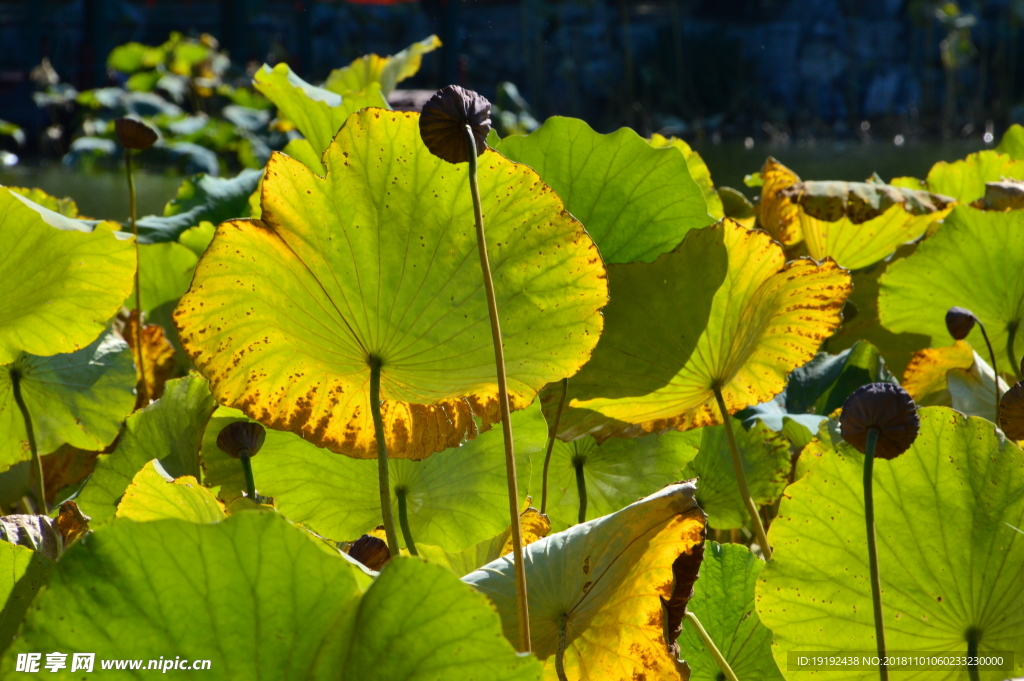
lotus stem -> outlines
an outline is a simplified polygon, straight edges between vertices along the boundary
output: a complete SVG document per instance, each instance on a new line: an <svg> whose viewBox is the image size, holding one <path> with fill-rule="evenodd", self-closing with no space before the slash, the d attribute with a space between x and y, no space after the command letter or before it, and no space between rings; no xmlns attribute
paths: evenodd
<svg viewBox="0 0 1024 681"><path fill-rule="evenodd" d="M412 556L418 556L419 554L414 542L408 520L407 503L407 493L404 486L399 486L394 489L397 499L399 521L402 535L407 548Z"/></svg>
<svg viewBox="0 0 1024 681"><path fill-rule="evenodd" d="M582 524L586 521L587 505L587 496L586 483L584 473L584 461L583 457L574 457L573 462L575 473L578 496L579 500L578 523Z"/></svg>
<svg viewBox="0 0 1024 681"><path fill-rule="evenodd" d="M140 378L139 383L139 405L145 405L148 401L148 387L146 383L143 354L142 335L141 279L140 268L140 249L136 219L136 193L131 164L132 149L125 148L126 170L129 195L129 218L135 243L136 268L135 273L135 320L134 341Z"/></svg>
<svg viewBox="0 0 1024 681"><path fill-rule="evenodd" d="M259 503L257 498L251 460L248 450L242 449L239 453L239 458L243 471L246 483L247 497L255 503Z"/></svg>
<svg viewBox="0 0 1024 681"><path fill-rule="evenodd" d="M542 481L541 514L546 514L548 495L548 488L549 468L556 437L561 417L564 407L567 395L567 378L563 378L561 382L562 392L554 421L552 425L546 452L543 469Z"/></svg>
<svg viewBox="0 0 1024 681"><path fill-rule="evenodd" d="M502 421L510 513L516 588L519 637L519 652L531 652L531 641L523 544L520 525L519 500L511 423L511 411L508 393L500 323L485 236L478 180L478 168L476 143L472 129L467 125L465 129L469 152L469 181L473 204L479 255L491 327L498 387L498 397Z"/></svg>
<svg viewBox="0 0 1024 681"><path fill-rule="evenodd" d="M880 434L878 428L872 428L868 431L865 451L863 484L869 565L877 649L879 658L879 666L880 680L888 681L888 670L885 661L885 642L881 595L880 579L878 565L873 500L873 466L878 439Z"/></svg>
<svg viewBox="0 0 1024 681"><path fill-rule="evenodd" d="M694 613L688 611L685 615L686 620L693 626L704 645L716 662L720 669L726 681L738 681L738 679L728 662L708 634Z"/></svg>
<svg viewBox="0 0 1024 681"><path fill-rule="evenodd" d="M564 613L559 617L558 624L558 630L559 638L555 661L556 674L559 681L568 681L564 666L564 655L567 648L567 623L568 615Z"/></svg>
<svg viewBox="0 0 1024 681"><path fill-rule="evenodd" d="M966 632L968 660L975 659L975 663L978 655L981 633L979 629L972 626ZM977 664L972 664L969 662L967 666L969 678L970 681L981 681Z"/></svg>
<svg viewBox="0 0 1024 681"><path fill-rule="evenodd" d="M41 458L38 452L31 416L23 398L20 385L21 381L21 371L15 368L11 368L10 375L15 402L21 412L25 426L30 449L37 486L36 492L37 500L37 508L41 511L41 515L48 515L49 511L46 499L46 495L44 473Z"/></svg>
<svg viewBox="0 0 1024 681"><path fill-rule="evenodd" d="M1018 377L1022 377L1021 370L1022 372L1021 366L1018 362L1014 348L1015 337L1019 326L1017 322L1012 322L1008 328L1008 355L1011 367L1011 371L1015 372Z"/></svg>
<svg viewBox="0 0 1024 681"><path fill-rule="evenodd" d="M722 416L733 462L735 475L744 504L746 508L763 556L767 560L771 559L772 552L768 542L766 532L756 505L750 495L742 462L732 426L731 417L726 407L720 387L715 386L713 390Z"/></svg>
<svg viewBox="0 0 1024 681"><path fill-rule="evenodd" d="M399 553L399 545L391 508L388 455L381 410L380 385L382 362L379 357L372 355L368 359L370 370L370 406L374 425L377 450L378 474L382 519L390 555L395 558Z"/></svg>
<svg viewBox="0 0 1024 681"><path fill-rule="evenodd" d="M1001 397L999 386L999 374L996 362L996 357L988 336L984 325L979 319L977 322L980 329L989 352L992 363L992 368L994 373L995 407L995 422L998 426L999 420L999 405Z"/></svg>

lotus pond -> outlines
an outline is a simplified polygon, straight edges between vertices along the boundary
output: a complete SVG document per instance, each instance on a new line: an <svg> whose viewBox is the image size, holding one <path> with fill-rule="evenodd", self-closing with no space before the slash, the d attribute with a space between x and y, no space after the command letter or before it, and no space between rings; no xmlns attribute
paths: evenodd
<svg viewBox="0 0 1024 681"><path fill-rule="evenodd" d="M911 177L873 173L801 176L775 158L730 151L749 167L719 172L683 140L622 130L600 135L579 119L552 117L528 134L505 124L478 94L446 87L418 111L391 111L387 97L437 43L431 38L391 57L366 56L313 86L282 65L256 70L250 84L221 82L215 43L172 38L166 45L118 47L109 64L127 77L126 87L73 95L86 112L72 165L87 162L118 169L126 203L151 181L131 170L159 159L204 158L220 170L188 175L160 212L152 200L107 213L33 186L0 186L0 496L6 515L0 519L0 677L35 671L49 678L144 677L150 661L173 660L177 677L231 679L460 679L594 681L713 679L1006 679L1024 674L1024 339L1024 128L1013 126L996 147L917 166ZM234 121L232 128L193 126L193 117ZM73 665L74 654L94 654L95 670ZM175 87L185 93L178 111L168 108Z"/></svg>

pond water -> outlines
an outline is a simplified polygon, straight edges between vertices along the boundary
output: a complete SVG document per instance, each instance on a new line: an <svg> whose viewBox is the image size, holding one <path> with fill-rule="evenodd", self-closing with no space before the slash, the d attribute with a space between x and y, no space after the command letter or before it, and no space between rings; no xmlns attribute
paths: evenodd
<svg viewBox="0 0 1024 681"><path fill-rule="evenodd" d="M820 141L814 144L756 145L748 150L742 142L698 143L693 145L706 161L716 185L734 187L753 197L758 192L743 185L743 175L757 171L767 156L772 155L804 179L863 181L875 171L887 181L894 177L908 175L923 178L934 163L941 160L953 161L986 147L979 140L947 142L908 142L900 147L890 142ZM126 183L122 173L82 173L69 170L58 164L37 166L25 165L0 169L0 185L38 187L57 197L69 196L77 201L81 213L91 217L126 221L128 201ZM162 214L164 204L175 196L182 177L138 172L136 179L139 215Z"/></svg>

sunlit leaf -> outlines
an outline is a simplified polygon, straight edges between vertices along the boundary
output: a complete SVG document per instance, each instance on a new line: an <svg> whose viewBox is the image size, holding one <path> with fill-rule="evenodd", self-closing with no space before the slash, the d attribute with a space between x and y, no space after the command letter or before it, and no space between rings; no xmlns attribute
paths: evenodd
<svg viewBox="0 0 1024 681"><path fill-rule="evenodd" d="M952 369L960 369L969 370L974 363L975 353L966 341L956 341L952 346L923 349L914 354L903 375L901 385L919 406L951 406L951 399L947 387L947 373Z"/></svg>
<svg viewBox="0 0 1024 681"><path fill-rule="evenodd" d="M502 432L494 428L461 446L440 452L424 460L394 459L389 460L393 517L398 518L398 488L403 490L407 500L409 525L415 542L437 545L448 551L459 551L504 531L510 520ZM374 529L380 523L381 505L376 461L354 459L325 451L291 433L270 430L258 456L251 459L258 493L275 498L277 508L292 521L301 522L321 535L336 540L351 540ZM217 413L204 434L203 460L206 484L221 487L220 496L224 500L240 494L245 485L240 464L216 448L216 437L222 429L239 418ZM532 458L547 446L547 425L537 405L512 415L521 503L530 487Z"/></svg>
<svg viewBox="0 0 1024 681"><path fill-rule="evenodd" d="M1024 161L1024 127L1015 123L1008 128L1001 139L996 151L1005 154L1018 161Z"/></svg>
<svg viewBox="0 0 1024 681"><path fill-rule="evenodd" d="M732 544L719 544L709 541L706 545L698 579L687 609L696 615L739 679L757 679L761 681L781 681L783 677L771 653L772 633L761 622L755 610L754 601L755 583L764 563L746 547ZM722 681L721 670L693 628L685 622L678 640L681 659L685 660L691 671L690 681Z"/></svg>
<svg viewBox="0 0 1024 681"><path fill-rule="evenodd" d="M463 576L501 557L513 553L511 527L507 527L503 532L461 551L455 552L444 551L441 547L423 544L418 546L421 556L428 560L445 566L458 576ZM547 517L531 506L521 513L519 522L523 546L527 546L547 536L551 531L551 524Z"/></svg>
<svg viewBox="0 0 1024 681"><path fill-rule="evenodd" d="M63 216L40 206L0 186L0 242L5 246L0 262L0 281L4 281L4 291L0 301L0 365L14 361L21 351L42 356L73 352L94 341L131 290L135 266L133 243L112 231L112 223L90 224Z"/></svg>
<svg viewBox="0 0 1024 681"><path fill-rule="evenodd" d="M254 190L261 176L261 170L243 170L236 177L228 179L214 177L201 173L185 179L179 188L176 198L171 200L165 207L163 216L150 216L139 219L137 224L141 243L155 243L177 240L182 233L192 227L199 226L204 220L215 224L228 219L248 216L248 197Z"/></svg>
<svg viewBox="0 0 1024 681"><path fill-rule="evenodd" d="M355 59L349 66L331 71L324 85L325 89L344 95L354 92L361 92L373 83L379 84L381 93L385 98L394 89L397 83L413 76L419 71L423 55L441 47L442 43L434 34L425 39L411 45L397 54L386 57L371 54Z"/></svg>
<svg viewBox="0 0 1024 681"><path fill-rule="evenodd" d="M947 373L947 387L952 408L968 416L978 416L996 422L995 374L992 368L978 353L974 351L972 364L966 368L952 367ZM1009 389L1009 385L1000 376L999 383L1001 396Z"/></svg>
<svg viewBox="0 0 1024 681"><path fill-rule="evenodd" d="M655 148L673 147L679 150L686 158L689 171L691 176L700 188L707 204L707 213L715 220L725 217L723 202L715 188L709 169L699 153L695 152L684 140L674 137L665 137L659 134L655 133L648 142Z"/></svg>
<svg viewBox="0 0 1024 681"><path fill-rule="evenodd" d="M501 141L496 149L512 160L529 165L558 193L570 213L581 221L598 246L606 263L649 262L678 245L688 231L712 223L701 189L691 176L685 158L674 149L655 149L630 129L624 128L607 135L598 134L583 121L571 118L551 117L537 130L526 136L510 136Z"/></svg>
<svg viewBox="0 0 1024 681"><path fill-rule="evenodd" d="M568 678L580 681L628 681L641 678L665 680L686 678L683 668L665 641L666 615L663 600L670 600L675 579L673 564L679 556L703 550L704 514L695 504L692 484L672 485L609 516L585 523L537 541L525 549L525 566L530 598L530 625L534 655L545 661L545 679L555 679L555 662L562 624L566 641L565 668ZM518 630L512 560L506 556L462 578L490 598L499 611L506 636L514 638ZM695 573L699 562L691 566Z"/></svg>
<svg viewBox="0 0 1024 681"><path fill-rule="evenodd" d="M213 493L199 484L195 477L184 476L176 480L167 476L162 470L158 470L156 461L151 461L136 474L117 507L116 517L139 521L151 521L172 518L197 523L212 523L222 521L226 516L222 506Z"/></svg>
<svg viewBox="0 0 1024 681"><path fill-rule="evenodd" d="M748 519L746 508L737 481L724 425L707 427L684 434L691 437L698 436L699 454L683 469L681 479L697 478L697 502L708 515L708 525L716 529L741 528ZM757 504L764 505L773 503L778 499L789 480L790 460L789 443L781 434L771 431L761 422L747 431L734 421L733 426L751 498Z"/></svg>
<svg viewBox="0 0 1024 681"><path fill-rule="evenodd" d="M39 455L51 453L65 443L83 450L101 450L116 438L125 417L135 405L135 371L128 345L115 334L108 332L84 348L72 353L44 357L22 354L12 364L0 367L0 470L5 470L15 463L30 458L30 453L24 419L14 399L11 371L16 369L21 375L20 389L32 420Z"/></svg>
<svg viewBox="0 0 1024 681"><path fill-rule="evenodd" d="M921 433L909 450L894 460L874 462L874 503L886 644L888 649L966 655L968 633L974 628L980 636L978 654L999 651L1013 652L1016 673L979 669L979 678L998 681L1024 670L1024 610L1020 606L1020 585L1024 579L1024 535L1011 528L1024 526L1024 453L1014 444L1003 439L986 420L964 417L943 407L921 409ZM775 553L758 578L757 613L774 634L773 652L780 667L787 670L787 651L814 651L821 654L876 650L862 501L863 456L847 444L823 457L800 482L790 486L768 534ZM946 671L936 669L899 676L932 680L963 679L963 668ZM878 679L878 668L829 672L832 679Z"/></svg>
<svg viewBox="0 0 1024 681"><path fill-rule="evenodd" d="M949 346L953 341L945 325L945 313L950 307L959 306L969 309L985 326L997 358L1004 370L1016 371L1024 345L1017 337L1018 328L1024 318L1024 277L1015 276L1024 260L1024 213L1014 212L1005 213L981 211L967 206L957 206L937 233L924 241L910 257L893 263L880 281L879 316L886 328L893 332L910 332L930 336L932 347ZM976 326L966 339L975 348L986 347L980 329Z"/></svg>
<svg viewBox="0 0 1024 681"><path fill-rule="evenodd" d="M929 171L926 181L930 191L952 197L963 203L968 203L985 196L985 183L1001 180L1005 178L1024 179L1024 161L1019 161L995 150L984 150L967 156L965 159L952 162L939 161Z"/></svg>
<svg viewBox="0 0 1024 681"><path fill-rule="evenodd" d="M187 475L197 477L199 473L199 453L204 429L216 405L204 380L197 376L168 381L163 397L141 410L131 415L113 453L99 456L95 471L77 498L83 512L92 517L94 526L114 518L117 505L137 473L151 460L158 459L165 471L176 477Z"/></svg>
<svg viewBox="0 0 1024 681"><path fill-rule="evenodd" d="M761 182L761 196L759 220L759 226L770 234L776 240L786 246L794 245L803 240L799 217L799 208L781 193L801 180L797 175L770 156L765 162L760 172Z"/></svg>
<svg viewBox="0 0 1024 681"><path fill-rule="evenodd" d="M717 189L722 204L724 216L731 218L748 229L752 229L756 227L757 212L753 204L739 191L730 187L724 186Z"/></svg>
<svg viewBox="0 0 1024 681"><path fill-rule="evenodd" d="M37 188L8 187L11 192L17 193L27 198L31 201L47 209L69 218L81 218L77 205L71 197L57 198Z"/></svg>
<svg viewBox="0 0 1024 681"><path fill-rule="evenodd" d="M46 581L53 564L51 560L26 547L0 541L0 602L5 603L0 613L0 653L3 653L16 637L24 617L36 594Z"/></svg>
<svg viewBox="0 0 1024 681"><path fill-rule="evenodd" d="M162 395L167 381L171 378L176 368L175 349L167 339L163 327L156 324L142 325L141 360L138 352L139 348L135 341L138 325L133 310L122 332L126 342L130 347L136 370L136 382L138 386L144 380L145 399L150 400L159 399Z"/></svg>
<svg viewBox="0 0 1024 681"><path fill-rule="evenodd" d="M787 372L811 359L823 340L838 326L842 305L850 289L849 275L829 259L820 265L806 258L787 263L781 247L760 230L750 231L727 219L713 226L690 232L678 248L653 263L611 266L608 271L613 298L605 312L606 328L589 363L569 382L570 408L596 411L606 417L641 425L643 430L654 431L672 427L682 430L721 422L713 391L719 385L730 412L768 400L783 389Z"/></svg>
<svg viewBox="0 0 1024 681"><path fill-rule="evenodd" d="M208 671L175 670L178 676L219 678L229 681L258 678L310 680L423 681L440 678L538 679L539 663L517 656L500 634L497 618L480 597L441 567L410 559L394 559L365 591L367 578L340 554L332 556L315 545L304 533L273 512L244 512L212 525L174 520L137 523L119 520L92 535L60 562L24 626L15 651L95 652L98 659L167 659L169 641L181 657L211 661ZM16 656L14 651L3 659L3 675L13 675ZM81 678L65 668L53 678Z"/></svg>
<svg viewBox="0 0 1024 681"><path fill-rule="evenodd" d="M348 93L344 97L336 93L310 85L293 73L287 64L281 63L272 69L266 65L254 75L254 87L277 106L280 113L291 120L312 146L314 153L318 156L324 153L333 138L351 114L365 107L389 108L378 83L371 83L359 93ZM311 167L314 172L324 174L323 166Z"/></svg>
<svg viewBox="0 0 1024 681"><path fill-rule="evenodd" d="M668 433L661 435L650 435L634 439L611 438L599 444L590 436L569 442L555 441L549 469L548 513L555 531L560 531L578 522L579 498L577 490L577 465L582 467L587 493L587 520L608 515L670 484L684 479L683 469L697 454L698 439L682 433ZM543 456L534 459L534 480L538 479L543 463ZM536 500L540 500L540 490L535 483L532 491Z"/></svg>
<svg viewBox="0 0 1024 681"><path fill-rule="evenodd" d="M268 166L263 193L262 220L223 223L197 269L192 288L181 301L175 316L184 346L222 404L236 407L269 427L292 431L320 446L360 458L377 456L369 405L369 361L373 355L382 361L381 395L390 456L417 459L455 445L473 434L498 419L493 348L480 272L465 165L453 166L430 154L419 139L417 114L366 109L349 120L325 155L331 173L322 179L288 156L275 155ZM608 296L604 268L593 242L533 171L488 151L481 157L480 186L505 348L512 408L525 408L544 384L575 373L592 350L602 326L599 310Z"/></svg>

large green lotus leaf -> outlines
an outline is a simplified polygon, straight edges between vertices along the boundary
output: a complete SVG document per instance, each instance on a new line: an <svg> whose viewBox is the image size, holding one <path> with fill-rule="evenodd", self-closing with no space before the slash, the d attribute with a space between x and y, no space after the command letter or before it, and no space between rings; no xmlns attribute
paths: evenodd
<svg viewBox="0 0 1024 681"><path fill-rule="evenodd" d="M666 602L672 597L674 582L695 574L673 574L673 564L682 555L694 557L702 550L705 516L695 503L693 484L678 484L666 488L611 515L589 521L526 546L524 560L528 585L530 624L533 654L545 662L545 680L556 680L555 663L563 620L566 643L565 670L568 678L580 681L630 681L643 678L665 680L686 678L683 669L666 642ZM507 555L462 578L490 598L500 614L506 637L516 637L517 623L513 561ZM696 573L700 561L683 561Z"/></svg>
<svg viewBox="0 0 1024 681"><path fill-rule="evenodd" d="M920 409L921 431L908 452L891 461L875 461L874 500L886 644L889 651L966 654L968 630L980 630L979 654L994 651L1013 652L1016 671L1024 670L1024 536L1011 529L1024 525L1024 452L996 432L989 421L964 416L943 406ZM818 654L876 650L863 511L863 455L844 443L825 455L800 481L790 486L768 534L775 553L760 575L757 591L757 612L774 634L774 655L781 669L786 670L788 651L814 651ZM900 673L900 678L937 680L966 678L962 670ZM818 672L823 679L877 679L877 669L859 671ZM1007 673L981 670L980 678L998 681ZM804 671L786 675L800 679Z"/></svg>
<svg viewBox="0 0 1024 681"><path fill-rule="evenodd" d="M865 384L879 382L895 382L877 348L867 341L858 341L854 346L835 355L820 353L804 366L796 369L790 374L786 389L785 407L788 411L796 414L810 412L826 416L842 406L849 395Z"/></svg>
<svg viewBox="0 0 1024 681"><path fill-rule="evenodd" d="M80 215L76 202L71 197L58 198L49 194L38 188L12 187L6 187L12 192L18 193L36 204L69 218L76 218L89 219Z"/></svg>
<svg viewBox="0 0 1024 681"><path fill-rule="evenodd" d="M142 294L141 299L142 309L148 313L163 305L177 301L188 289L198 257L194 252L182 244L171 242L147 244L141 245L139 254L142 277ZM135 308L134 286L133 291L125 302L126 307Z"/></svg>
<svg viewBox="0 0 1024 681"><path fill-rule="evenodd" d="M687 610L695 614L738 678L765 681L780 681L784 678L774 660L771 649L772 632L762 624L755 610L755 585L764 563L746 547L734 544L720 544L708 541L699 572ZM692 626L684 622L681 634L677 639L681 659L685 660L691 671L690 681L722 681L721 670Z"/></svg>
<svg viewBox="0 0 1024 681"><path fill-rule="evenodd" d="M1024 127L1018 124L1013 124L1005 132L999 144L996 148L996 151L1005 154L1018 161L1024 161Z"/></svg>
<svg viewBox="0 0 1024 681"><path fill-rule="evenodd" d="M415 542L437 545L448 551L459 551L502 532L509 523L506 472L501 429L493 429L459 447L448 449L421 461L389 459L391 492L394 517L398 518L397 489L405 489L410 529ZM381 518L380 495L376 461L352 459L325 451L289 432L270 430L258 455L251 460L258 493L275 498L277 509L294 522L302 522L321 535L337 540L353 540L377 527ZM548 428L538 404L512 414L521 504L531 486L531 460L546 449ZM203 458L206 485L219 486L222 500L240 495L244 481L238 461L222 453L215 445L220 430L239 419L217 413L204 435Z"/></svg>
<svg viewBox="0 0 1024 681"><path fill-rule="evenodd" d="M981 211L967 206L957 206L936 235L924 241L910 257L892 264L880 279L879 318L886 328L895 333L911 332L930 336L932 347L948 346L954 341L945 326L945 313L950 307L958 306L970 309L985 326L997 358L1004 371L1016 371L1024 343L1016 339L1018 328L1024 318L1024 277L1017 276L1024 258L1024 214L1014 211L1005 213ZM966 339L974 348L985 348L980 328L976 327Z"/></svg>
<svg viewBox="0 0 1024 681"><path fill-rule="evenodd" d="M131 290L135 268L134 244L112 230L113 223L91 224L64 216L36 204L16 193L0 186L0 241L4 246L0 262L0 277L4 291L0 301L0 365L12 363L21 352L42 356L73 352L94 341Z"/></svg>
<svg viewBox="0 0 1024 681"><path fill-rule="evenodd" d="M587 493L587 520L611 514L641 498L684 478L683 469L696 455L700 440L687 433L666 433L631 439L611 438L600 444L590 436L569 442L555 440L549 470L547 513L554 531L560 531L578 523L579 500L576 478L576 462L582 463ZM538 480L543 468L543 455L534 459L534 479ZM535 483L532 489L535 504L540 502L540 487Z"/></svg>
<svg viewBox="0 0 1024 681"><path fill-rule="evenodd" d="M899 247L892 258L881 262L871 267L852 274L853 291L847 300L843 312L843 322L839 329L826 341L825 348L829 353L839 353L849 349L861 341L867 341L876 347L885 360L887 368L895 375L902 375L914 354L929 345L929 337L919 333L909 332L896 334L884 327L879 320L878 311L879 279L893 263L910 255L916 248L916 244Z"/></svg>
<svg viewBox="0 0 1024 681"><path fill-rule="evenodd" d="M137 473L151 460L158 459L165 470L174 477L199 475L199 453L203 433L216 405L205 380L194 375L167 382L163 396L142 410L131 415L113 453L99 456L93 473L76 500L84 513L92 518L91 525L96 526L113 518L118 504Z"/></svg>
<svg viewBox="0 0 1024 681"><path fill-rule="evenodd" d="M700 188L707 204L707 212L715 220L725 217L723 202L714 186L709 169L699 153L693 150L684 140L674 137L665 137L659 134L655 133L648 142L655 148L673 147L679 150L687 161L687 165L691 176Z"/></svg>
<svg viewBox="0 0 1024 681"><path fill-rule="evenodd" d="M701 428L685 435L699 436L699 453L683 470L681 478L697 478L697 502L708 515L708 525L716 529L740 528L749 517L740 494L724 425ZM760 421L747 431L734 420L733 426L751 498L758 504L764 505L774 503L785 489L791 464L788 440L781 434L770 430Z"/></svg>
<svg viewBox="0 0 1024 681"><path fill-rule="evenodd" d="M969 203L983 197L986 193L985 184L1006 178L1017 179L1024 179L1024 163L996 150L986 150L968 155L965 159L953 162L940 161L933 166L927 176L926 181L930 191L952 197L962 203Z"/></svg>
<svg viewBox="0 0 1024 681"><path fill-rule="evenodd" d="M27 547L0 541L0 603L3 607L0 611L0 655L4 652L16 637L24 617L37 593L47 580L53 563L50 559Z"/></svg>
<svg viewBox="0 0 1024 681"><path fill-rule="evenodd" d="M582 120L552 116L537 130L526 136L510 136L501 141L496 149L512 160L529 165L558 193L571 213L582 222L599 247L606 263L649 262L676 247L689 230L712 223L701 189L690 175L686 159L673 148L655 149L630 129L624 128L607 135L598 134Z"/></svg>
<svg viewBox="0 0 1024 681"><path fill-rule="evenodd" d="M369 403L369 362L372 355L382 360L381 397L390 456L417 459L456 445L477 432L476 416L484 429L499 419L493 349L476 243L466 165L454 166L430 154L419 139L418 114L368 109L353 115L324 155L331 172L322 178L286 155L272 156L263 185L262 220L223 223L197 268L193 284L174 314L183 345L199 369L210 378L218 400L273 428L292 431L318 445L359 458L377 456ZM487 151L480 159L480 187L505 349L510 399L515 410L528 406L541 386L577 372L596 343L604 320L598 311L608 298L605 271L595 244L532 170Z"/></svg>
<svg viewBox="0 0 1024 681"><path fill-rule="evenodd" d="M347 560L319 549L304 532L274 513L242 512L214 525L172 520L138 523L120 520L93 533L64 556L28 618L14 649L3 658L3 676L13 675L18 651L95 652L97 673L103 659L157 659L172 652L190 660L210 660L208 670L174 670L179 678L262 679L422 680L444 678L537 679L540 664L518 656L501 637L497 617L480 598L444 569L415 560L395 559L363 594L364 577ZM66 667L52 678L80 679ZM122 673L119 678L143 678L152 672Z"/></svg>
<svg viewBox="0 0 1024 681"><path fill-rule="evenodd" d="M784 388L786 373L810 360L824 339L838 326L841 308L850 289L849 275L829 259L819 265L806 258L787 263L781 246L762 231L747 229L728 219L706 228L691 231L679 247L650 264L613 265L609 269L610 287L614 294L605 313L606 327L590 361L570 380L566 422L559 435L568 440L596 427L571 412L580 408L600 413L603 417L637 425L649 432L672 427L681 430L722 422L712 388L720 386L730 412L770 399Z"/></svg>
<svg viewBox="0 0 1024 681"><path fill-rule="evenodd" d="M82 349L68 354L40 357L22 353L14 363L0 368L0 471L31 457L23 416L15 401L10 371L17 370L21 375L21 392L32 421L39 455L48 454L66 443L83 450L94 451L103 449L117 437L124 419L134 408L136 374L131 352L127 344L113 332L107 332Z"/></svg>
<svg viewBox="0 0 1024 681"><path fill-rule="evenodd" d="M370 83L358 93L347 93L344 97L334 92L311 85L292 72L287 64L281 63L272 69L266 65L254 75L254 87L276 105L281 115L291 120L312 146L318 156L323 154L338 131L353 113L365 107L389 108L379 83ZM321 175L326 169L322 166L310 168Z"/></svg>
<svg viewBox="0 0 1024 681"><path fill-rule="evenodd" d="M236 177L227 179L215 177L202 173L186 178L179 187L176 197L166 204L163 216L149 216L139 219L137 223L140 243L156 243L176 240L187 230L205 221L217 223L234 218L249 216L248 196L255 190L262 174L261 170L248 169L240 172Z"/></svg>
<svg viewBox="0 0 1024 681"><path fill-rule="evenodd" d="M226 516L222 507L214 494L191 476L184 476L178 479L170 478L155 460L150 462L137 473L126 490L117 508L116 517L139 521L149 521L173 518L199 523L210 523L222 521Z"/></svg>
<svg viewBox="0 0 1024 681"><path fill-rule="evenodd" d="M381 94L385 97L394 89L397 83L413 76L419 71L423 55L433 51L442 45L440 39L434 34L423 40L413 44L396 54L386 57L371 54L355 59L349 66L331 71L324 85L325 89L343 95L365 91L371 84L379 84Z"/></svg>

